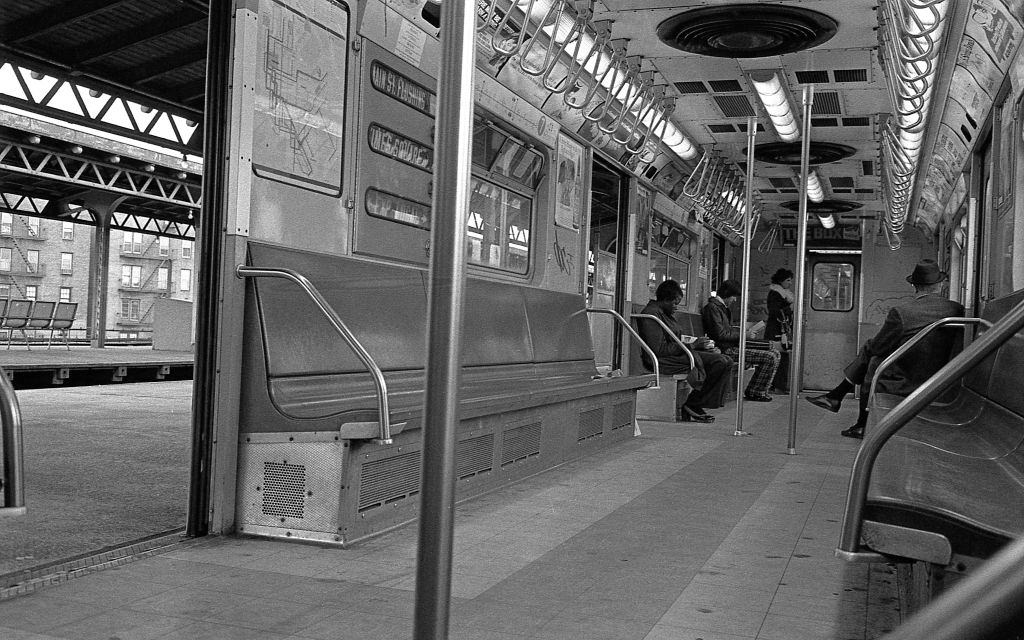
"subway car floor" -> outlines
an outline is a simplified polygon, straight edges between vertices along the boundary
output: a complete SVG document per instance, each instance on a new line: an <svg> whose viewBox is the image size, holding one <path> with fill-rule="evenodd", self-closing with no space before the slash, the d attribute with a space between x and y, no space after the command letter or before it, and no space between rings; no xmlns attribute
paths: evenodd
<svg viewBox="0 0 1024 640"><path fill-rule="evenodd" d="M457 509L449 638L478 640L569 639L591 640L859 640L879 637L899 623L899 606L894 569L887 565L851 565L834 558L850 466L859 443L838 434L854 420L855 402L834 416L801 402L796 455L786 454L788 396L777 396L773 403L747 405L743 425L754 435L733 438L734 404L715 411L717 422L708 425L641 421L639 438L461 504ZM234 639L404 639L412 636L417 528L412 524L345 549L248 538L222 537L188 540L94 566L77 577L38 585L0 601L0 637L12 640L143 638Z"/></svg>

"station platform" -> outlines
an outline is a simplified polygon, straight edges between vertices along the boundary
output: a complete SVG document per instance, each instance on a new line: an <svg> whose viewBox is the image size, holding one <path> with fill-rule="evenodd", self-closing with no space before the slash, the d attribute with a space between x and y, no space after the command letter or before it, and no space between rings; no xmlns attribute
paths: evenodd
<svg viewBox="0 0 1024 640"><path fill-rule="evenodd" d="M82 346L72 346L69 351L62 345L50 349L38 344L31 349L15 344L9 349L0 348L0 365L16 389L34 388L61 385L92 385L114 383L191 379L193 370L194 354L190 351L155 350L145 346L109 346L102 349Z"/></svg>
<svg viewBox="0 0 1024 640"><path fill-rule="evenodd" d="M899 622L895 571L889 565L850 565L833 557L850 469L859 442L838 436L854 420L854 405L835 415L801 405L796 456L785 453L789 398L777 395L774 403L747 405L743 423L750 437L733 437L734 408L717 409L713 424L639 422L641 435L625 443L461 504L457 507L450 638L481 640L859 640L880 637ZM251 538L223 537L170 541L166 546L93 566L33 588L0 590L0 638L19 640L117 638L403 640L412 635L417 527L409 525L345 549Z"/></svg>

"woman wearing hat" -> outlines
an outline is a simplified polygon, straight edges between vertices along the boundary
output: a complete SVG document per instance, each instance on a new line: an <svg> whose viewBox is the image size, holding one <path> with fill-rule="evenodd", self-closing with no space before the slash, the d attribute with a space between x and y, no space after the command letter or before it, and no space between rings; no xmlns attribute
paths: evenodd
<svg viewBox="0 0 1024 640"><path fill-rule="evenodd" d="M860 411L856 424L840 433L846 437L862 438L868 415L868 394L872 378L878 365L899 347L928 325L942 318L964 316L964 307L942 295L942 284L946 277L934 260L924 259L917 264L913 272L906 279L915 289L915 299L911 302L895 306L889 312L883 325L876 335L865 343L855 360L844 369L845 379L828 393L806 398L809 402L833 412L838 412L843 398L857 386L861 386ZM959 337L955 329L934 331L884 371L878 382L877 389L883 393L908 395L950 360Z"/></svg>

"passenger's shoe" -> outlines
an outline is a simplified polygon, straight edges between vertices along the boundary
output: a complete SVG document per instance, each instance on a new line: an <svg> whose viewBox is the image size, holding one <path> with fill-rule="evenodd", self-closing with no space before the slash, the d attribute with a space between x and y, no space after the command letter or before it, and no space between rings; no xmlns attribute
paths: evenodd
<svg viewBox="0 0 1024 640"><path fill-rule="evenodd" d="M863 439L864 435L864 427L855 425L845 430L841 431L841 436L857 439Z"/></svg>
<svg viewBox="0 0 1024 640"><path fill-rule="evenodd" d="M770 402L774 399L770 395L764 394L756 394L744 393L744 399L748 401L757 402Z"/></svg>
<svg viewBox="0 0 1024 640"><path fill-rule="evenodd" d="M810 396L806 397L807 401L817 406L825 409L834 413L838 413L841 406L841 400L837 400L830 397L826 394L822 394L815 396Z"/></svg>
<svg viewBox="0 0 1024 640"><path fill-rule="evenodd" d="M714 422L715 417L703 411L704 410L698 411L684 407L679 412L677 420L685 422L709 423Z"/></svg>

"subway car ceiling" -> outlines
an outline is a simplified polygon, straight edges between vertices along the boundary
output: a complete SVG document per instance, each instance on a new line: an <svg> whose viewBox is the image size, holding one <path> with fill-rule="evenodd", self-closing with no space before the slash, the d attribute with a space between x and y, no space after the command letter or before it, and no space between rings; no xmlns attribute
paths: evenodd
<svg viewBox="0 0 1024 640"><path fill-rule="evenodd" d="M843 224L878 219L895 250L913 227L931 235L944 211L955 212L965 193L962 174L1021 41L1021 3L999 1L825 0L799 3L677 2L614 0L575 3L573 9L544 0L524 0L514 5L503 0L481 1L480 11L492 24L477 41L479 68L513 89L689 211L695 208L710 225L738 239L734 197L743 197L748 117L757 117L754 201L762 222L795 223L799 194L801 113L805 87L812 87L809 196L811 213ZM671 122L693 147L664 135L655 152L630 153L628 132L607 133L585 118L604 108L598 101L583 109L574 108L572 91L551 90L573 69L544 71L549 49L578 60L592 41L602 42L609 58L621 61L628 82L668 101ZM592 11L579 49L574 48L573 17ZM421 4L420 18L436 24L437 4ZM699 184L708 167L727 176ZM620 110L615 109L598 124L608 125ZM622 88L618 94L627 103L632 90ZM581 80L574 100L588 88Z"/></svg>
<svg viewBox="0 0 1024 640"><path fill-rule="evenodd" d="M811 206L812 213L844 224L879 219L897 248L900 235L915 227L931 233L945 211L956 210L965 192L962 176L1024 33L1020 0L821 0L789 3L634 0L558 3L547 0L479 0L480 19L491 19L477 39L479 70L494 77L689 211L702 213L706 223L739 240L738 198L743 198L748 117L757 117L754 201L763 222L794 223L798 206L801 105L805 87L813 86L809 161L822 199ZM13 4L0 19L3 61L24 64L47 74L108 82L110 91L120 90L179 114L200 118L207 4L201 1L78 3L37 0ZM436 32L441 4L426 2L387 5L431 34ZM585 58L587 47L602 52L602 61L574 77L572 59ZM597 71L604 83L586 108L580 109ZM568 75L579 79L570 91L558 90ZM620 100L607 100L608 86L616 87ZM545 71L551 51L562 59ZM364 3L352 10L369 12L375 3ZM634 107L623 115L619 102ZM783 124L773 124L769 107Z"/></svg>

